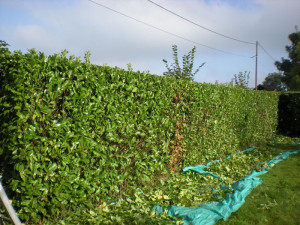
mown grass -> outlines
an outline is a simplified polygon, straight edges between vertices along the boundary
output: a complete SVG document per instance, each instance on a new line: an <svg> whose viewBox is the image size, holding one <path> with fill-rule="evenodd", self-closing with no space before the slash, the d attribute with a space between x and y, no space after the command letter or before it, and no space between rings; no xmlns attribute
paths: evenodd
<svg viewBox="0 0 300 225"><path fill-rule="evenodd" d="M264 181L260 186L253 190L251 194L247 196L245 204L237 211L231 215L227 221L219 221L217 225L270 225L300 225L300 152L280 162L270 169L269 172L263 175ZM300 149L300 145L280 145L272 148L273 154L276 155L288 150L296 150Z"/></svg>

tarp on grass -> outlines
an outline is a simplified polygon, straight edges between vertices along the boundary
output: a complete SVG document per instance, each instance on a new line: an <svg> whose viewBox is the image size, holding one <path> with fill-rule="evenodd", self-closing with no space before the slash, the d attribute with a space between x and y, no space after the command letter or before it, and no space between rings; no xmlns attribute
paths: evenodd
<svg viewBox="0 0 300 225"><path fill-rule="evenodd" d="M215 160L210 162L209 162L205 165L201 165L185 167L182 171L185 172L192 171L200 174L203 175L211 176L215 178L218 178L218 175L207 171L205 169L215 163L220 161L221 160ZM239 154L256 149L255 147L252 147L241 151L235 154ZM221 161L224 161L225 161L231 158L232 156L230 155L228 156Z"/></svg>
<svg viewBox="0 0 300 225"><path fill-rule="evenodd" d="M256 187L263 182L263 178L259 178L259 176L268 172L269 168L265 168L260 172L254 171L249 175L243 178L239 181L232 184L233 193L227 193L226 198L219 202L215 201L203 204L196 208L188 207L177 206L173 205L166 208L168 211L168 216L177 217L182 217L182 221L184 222L184 225L212 225L221 219L225 220L229 217L231 213L236 211L242 206L245 201L246 196ZM268 165L271 166L285 159L291 155L296 154L300 152L300 149L295 151L288 151L276 156L272 159L267 162ZM162 207L156 206L154 209L159 213L163 211ZM192 171L196 172L200 168L198 165L196 170L191 167L189 167ZM204 165L202 169L205 167Z"/></svg>

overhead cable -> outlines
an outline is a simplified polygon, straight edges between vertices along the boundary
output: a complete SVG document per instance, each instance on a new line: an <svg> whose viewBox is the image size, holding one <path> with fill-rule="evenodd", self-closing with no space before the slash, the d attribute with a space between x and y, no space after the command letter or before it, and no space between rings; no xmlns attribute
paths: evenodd
<svg viewBox="0 0 300 225"><path fill-rule="evenodd" d="M151 3L168 12L180 18L201 28L206 30L223 37L239 42L247 44L255 45L255 43L241 40L236 38L231 37L215 31L213 30L200 25L174 12L156 3L150 0L145 0Z"/></svg>
<svg viewBox="0 0 300 225"><path fill-rule="evenodd" d="M144 25L148 26L152 28L168 34L176 37L181 39L192 43L200 46L208 48L212 50L218 51L223 53L237 56L242 57L244 57L248 58L248 56L246 56L230 52L222 50L212 47L205 45L195 41L189 39L178 35L162 29L145 22L144 22L133 17L125 14L119 11L113 9L109 7L92 0L86 0L88 1L99 6L111 11L118 14L131 19Z"/></svg>
<svg viewBox="0 0 300 225"><path fill-rule="evenodd" d="M258 44L267 55L275 62L276 62L276 61L272 55L268 53L262 45L258 42Z"/></svg>
<svg viewBox="0 0 300 225"><path fill-rule="evenodd" d="M275 70L274 69L275 65L271 66L272 65L267 65L261 61L259 59L258 61L259 66L260 65L269 71Z"/></svg>

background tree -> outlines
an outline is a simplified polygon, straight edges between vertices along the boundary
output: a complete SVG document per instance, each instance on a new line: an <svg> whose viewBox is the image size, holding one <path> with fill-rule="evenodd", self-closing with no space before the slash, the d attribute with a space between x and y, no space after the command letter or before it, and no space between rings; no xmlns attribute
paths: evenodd
<svg viewBox="0 0 300 225"><path fill-rule="evenodd" d="M246 89L247 88L248 88L250 72L244 71L244 74L243 72L239 72L239 73L234 75L234 77L231 82L232 85L233 83L233 85L241 87Z"/></svg>
<svg viewBox="0 0 300 225"><path fill-rule="evenodd" d="M262 85L266 87L270 87L275 89L279 91L284 91L286 89L285 85L282 81L282 74L277 72L273 72L275 73L269 73L268 75L263 82Z"/></svg>
<svg viewBox="0 0 300 225"><path fill-rule="evenodd" d="M177 45L172 45L174 63L169 67L167 60L163 59L163 63L164 62L168 71L163 73L165 76L169 76L174 77L178 79L184 79L193 80L195 75L199 72L200 68L206 63L202 63L193 73L194 61L194 55L197 47L193 47L191 51L186 55L183 56L182 61L182 69L180 66L178 58L178 52Z"/></svg>
<svg viewBox="0 0 300 225"><path fill-rule="evenodd" d="M7 52L8 50L7 46L9 46L9 44L2 40L0 40L0 52Z"/></svg>
<svg viewBox="0 0 300 225"><path fill-rule="evenodd" d="M286 50L288 53L289 59L286 59L282 58L281 61L282 62L276 61L275 64L278 69L278 70L283 71L283 75L282 80L287 86L289 90L300 91L300 33L296 28L296 32L292 33L288 36L291 42L291 46L286 46Z"/></svg>

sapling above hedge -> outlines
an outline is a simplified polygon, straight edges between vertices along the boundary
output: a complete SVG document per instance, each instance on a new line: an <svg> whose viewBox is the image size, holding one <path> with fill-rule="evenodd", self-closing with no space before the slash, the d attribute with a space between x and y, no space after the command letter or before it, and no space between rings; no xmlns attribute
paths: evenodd
<svg viewBox="0 0 300 225"><path fill-rule="evenodd" d="M129 193L152 182L153 178L170 171L170 164L174 173L184 166L199 164L236 152L245 146L253 145L271 136L276 127L278 94L269 92L259 92L221 85L201 84L190 81L182 80L103 66L89 64L89 54L85 55L85 63L73 56L67 57L67 51L49 56L33 49L24 54L20 51L11 52L1 44L0 59L0 137L1 168L3 168L3 182L17 209L21 218L26 221L36 222L48 217L58 215L61 209L79 205L114 201L125 193Z"/></svg>

